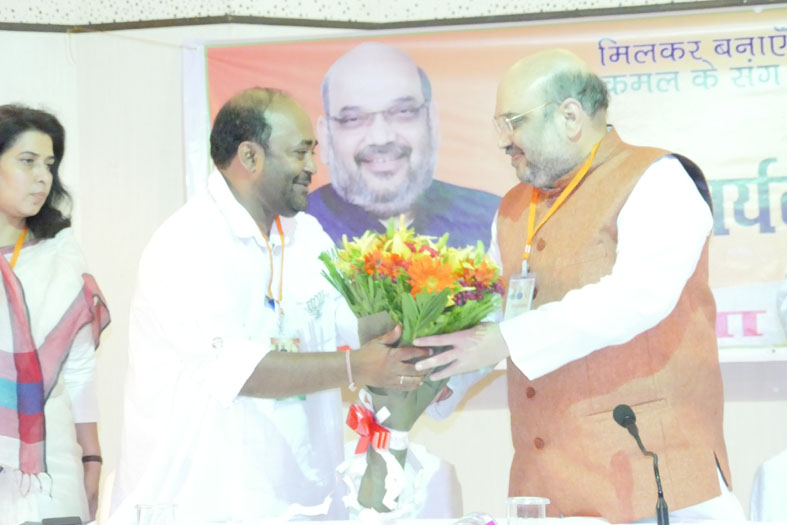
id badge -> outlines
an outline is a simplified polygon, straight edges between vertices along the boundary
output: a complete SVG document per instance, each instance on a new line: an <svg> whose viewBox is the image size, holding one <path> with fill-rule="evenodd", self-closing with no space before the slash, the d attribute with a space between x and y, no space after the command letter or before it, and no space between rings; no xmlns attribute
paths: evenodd
<svg viewBox="0 0 787 525"><path fill-rule="evenodd" d="M531 308L536 285L536 274L531 272L524 275L515 275L510 278L509 284L507 290L506 303L504 319L507 320L515 317L529 311Z"/></svg>
<svg viewBox="0 0 787 525"><path fill-rule="evenodd" d="M286 352L300 352L300 340L296 337L271 337L270 342L270 347L271 351ZM304 401L307 397L304 395L287 398L280 398L276 400L280 402L297 401Z"/></svg>

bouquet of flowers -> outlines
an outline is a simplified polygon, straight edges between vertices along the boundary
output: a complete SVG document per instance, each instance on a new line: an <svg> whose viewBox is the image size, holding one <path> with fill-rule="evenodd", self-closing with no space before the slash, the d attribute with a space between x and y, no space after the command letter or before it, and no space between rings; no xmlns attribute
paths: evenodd
<svg viewBox="0 0 787 525"><path fill-rule="evenodd" d="M344 237L342 248L331 254L323 253L320 257L326 268L323 274L344 297L358 318L362 343L385 332L397 323L402 325L401 345L409 345L417 337L454 332L474 326L486 316L500 307L503 290L498 267L485 253L482 243L461 249L447 247L448 233L437 239L416 234L402 224L396 229L392 220L385 233L368 232L350 242ZM417 419L442 390L448 380L432 381L427 378L419 388L408 392L368 387L360 395L366 406L352 405L347 423L363 436L355 453L366 452L366 466L358 491L358 504L383 513L393 510L403 484L403 470L407 452L407 434Z"/></svg>

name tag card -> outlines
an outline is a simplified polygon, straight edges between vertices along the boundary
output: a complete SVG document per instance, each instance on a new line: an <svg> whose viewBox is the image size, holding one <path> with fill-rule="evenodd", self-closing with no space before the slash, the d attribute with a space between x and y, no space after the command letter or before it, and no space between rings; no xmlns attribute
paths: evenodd
<svg viewBox="0 0 787 525"><path fill-rule="evenodd" d="M528 273L525 275L515 275L510 278L509 284L507 289L506 304L504 319L507 320L522 314L530 310L532 305L536 284L536 277L535 273Z"/></svg>

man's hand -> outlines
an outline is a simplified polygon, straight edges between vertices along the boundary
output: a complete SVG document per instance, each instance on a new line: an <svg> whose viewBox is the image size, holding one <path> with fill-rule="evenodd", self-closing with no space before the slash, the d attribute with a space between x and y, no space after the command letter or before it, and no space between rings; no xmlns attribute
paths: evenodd
<svg viewBox="0 0 787 525"><path fill-rule="evenodd" d="M430 355L430 351L426 348L404 347L397 348L390 346L398 341L401 335L401 327L397 326L383 335L368 342L358 350L351 353L351 359L353 375L357 383L377 387L396 389L405 391L417 388L424 380L425 372L416 370L415 365L407 362Z"/></svg>
<svg viewBox="0 0 787 525"><path fill-rule="evenodd" d="M84 468L84 485L88 503L89 513L90 520L95 520L98 503L99 483L102 463L90 461L83 464Z"/></svg>
<svg viewBox="0 0 787 525"><path fill-rule="evenodd" d="M497 323L481 323L473 328L448 334L416 338L414 345L428 347L451 346L452 348L417 363L414 368L419 371L426 371L444 365L449 365L442 370L431 375L429 379L438 380L458 374L473 371L488 366L493 366L510 354Z"/></svg>

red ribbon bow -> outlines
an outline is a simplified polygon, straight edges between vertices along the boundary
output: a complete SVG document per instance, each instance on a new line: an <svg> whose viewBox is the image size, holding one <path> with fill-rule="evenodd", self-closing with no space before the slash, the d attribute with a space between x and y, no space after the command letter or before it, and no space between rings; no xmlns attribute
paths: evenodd
<svg viewBox="0 0 787 525"><path fill-rule="evenodd" d="M381 426L377 421L374 413L370 410L360 405L354 404L350 406L346 424L361 436L355 451L356 455L367 451L370 443L375 450L389 449L390 437L390 431Z"/></svg>

